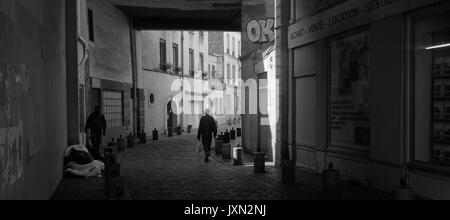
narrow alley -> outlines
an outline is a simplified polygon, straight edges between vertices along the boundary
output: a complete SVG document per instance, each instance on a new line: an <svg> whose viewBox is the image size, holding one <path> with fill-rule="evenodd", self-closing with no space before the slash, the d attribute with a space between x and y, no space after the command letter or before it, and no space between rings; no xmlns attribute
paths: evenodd
<svg viewBox="0 0 450 220"><path fill-rule="evenodd" d="M0 200L246 200L259 201L282 200L414 200L419 199L450 200L450 22L450 1L436 0L107 0L0 0ZM197 130L201 135L201 144L197 139ZM215 147L217 135L220 147ZM210 146L213 154L208 158Z"/></svg>
<svg viewBox="0 0 450 220"><path fill-rule="evenodd" d="M243 166L233 166L232 160L225 160L213 152L212 160L208 163L204 162L202 153L196 153L196 135L190 134L171 138L166 137L146 145L141 145L126 152L122 159L123 174L127 181L130 192L134 200L266 200L311 200L323 199L322 176L298 170L296 178L298 184L290 185L283 185L280 180L281 170L274 166L266 166L267 174L254 174L252 157L246 154ZM342 199L390 199L388 194L368 190L348 184L343 186Z"/></svg>

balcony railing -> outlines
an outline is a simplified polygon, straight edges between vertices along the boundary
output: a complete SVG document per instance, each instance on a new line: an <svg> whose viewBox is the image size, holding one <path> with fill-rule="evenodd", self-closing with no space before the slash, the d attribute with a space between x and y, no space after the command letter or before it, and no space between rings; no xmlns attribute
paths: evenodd
<svg viewBox="0 0 450 220"><path fill-rule="evenodd" d="M167 72L172 69L172 65L167 63L165 64L160 64L160 70L165 71L163 72Z"/></svg>
<svg viewBox="0 0 450 220"><path fill-rule="evenodd" d="M182 74L183 70L181 69L183 68L178 67L174 68L174 73L179 75Z"/></svg>

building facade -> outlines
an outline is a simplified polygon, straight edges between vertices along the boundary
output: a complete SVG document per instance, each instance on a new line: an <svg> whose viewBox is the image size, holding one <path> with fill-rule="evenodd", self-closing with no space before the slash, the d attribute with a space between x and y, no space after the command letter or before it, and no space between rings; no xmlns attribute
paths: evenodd
<svg viewBox="0 0 450 220"><path fill-rule="evenodd" d="M275 62L278 55L274 53L275 37L275 2L272 0L266 0L256 1L246 0L242 2L242 38L241 40L242 54L240 55L242 84L240 87L242 92L241 99L242 125L243 133L242 144L245 150L251 153L265 153L267 162L273 162L279 165L281 162L281 147L287 144L282 140L278 134L282 130L287 128L287 119L285 125L279 123L279 118L277 112L279 106L277 99L282 96L278 92L278 88L287 88L287 86L281 86L277 83L281 75L276 63ZM270 100L276 100L270 108L266 107ZM272 61L272 69L268 69L270 65ZM283 116L287 114L279 114Z"/></svg>
<svg viewBox="0 0 450 220"><path fill-rule="evenodd" d="M94 110L95 106L100 106L107 122L107 134L103 139L103 145L105 145L113 139L123 136L124 137L133 131L133 104L132 99L133 77L131 47L131 28L128 16L112 4L104 2L87 0L85 10L81 10L85 16L82 17L83 24L79 27L85 29L87 46L87 59L84 66L80 68L80 76L86 80L79 80L85 83L80 85L80 119L80 130L83 134L84 123L87 118Z"/></svg>
<svg viewBox="0 0 450 220"><path fill-rule="evenodd" d="M216 112L217 121L221 125L234 125L240 123L241 119L241 88L242 84L240 55L241 57L241 33L237 32L209 32L209 54L210 58L209 69L212 81L211 86L214 86L216 91L224 95L214 102L216 107L212 109Z"/></svg>
<svg viewBox="0 0 450 220"><path fill-rule="evenodd" d="M448 18L450 14L449 4L445 1L361 1L357 0L337 1L319 1L299 0L291 1L290 10L291 17L288 32L290 96L290 121L296 122L289 129L289 140L291 147L295 149L295 158L298 166L321 173L331 162L344 178L359 182L367 186L388 192L399 185L400 179L406 178L419 196L436 199L450 199L450 182L448 157L449 147L447 140L447 102L448 44L450 40Z"/></svg>
<svg viewBox="0 0 450 220"><path fill-rule="evenodd" d="M63 160L62 160L68 136L66 131L68 126L67 116L66 57L66 31L65 22L66 10L64 1L50 0L39 0L31 2L17 1L0 1L0 39L0 87L0 200L7 199L15 200L22 199L48 199L58 185L62 177Z"/></svg>
<svg viewBox="0 0 450 220"><path fill-rule="evenodd" d="M199 31L143 31L138 33L139 48L138 59L141 59L142 64L139 68L139 77L142 81L141 85L145 99L144 105L145 115L144 121L146 131L151 131L155 129L165 134L169 128L175 129L180 125L186 132L190 126L193 129L197 129L205 106L204 99L210 92L208 85L209 81L208 62L208 33Z"/></svg>

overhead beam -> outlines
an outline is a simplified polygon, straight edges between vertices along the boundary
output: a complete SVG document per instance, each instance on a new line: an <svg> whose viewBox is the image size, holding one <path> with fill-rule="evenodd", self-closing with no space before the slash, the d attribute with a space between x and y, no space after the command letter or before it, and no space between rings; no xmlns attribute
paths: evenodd
<svg viewBox="0 0 450 220"><path fill-rule="evenodd" d="M142 7L124 6L116 6L126 14L132 18L134 22L134 28L141 30L205 30L228 31L241 31L241 9L227 9L205 10L185 11L187 10L169 8L159 9Z"/></svg>
<svg viewBox="0 0 450 220"><path fill-rule="evenodd" d="M111 3L115 5L129 6L140 7L163 8L173 8L175 9L182 8L185 10L212 10L220 8L239 9L241 5L241 0L169 0L171 1L165 0L93 0L96 1L103 2L107 2Z"/></svg>
<svg viewBox="0 0 450 220"><path fill-rule="evenodd" d="M210 20L182 19L171 19L149 18L134 18L134 27L138 30L187 30L222 31L241 32L241 23L234 23L227 20Z"/></svg>

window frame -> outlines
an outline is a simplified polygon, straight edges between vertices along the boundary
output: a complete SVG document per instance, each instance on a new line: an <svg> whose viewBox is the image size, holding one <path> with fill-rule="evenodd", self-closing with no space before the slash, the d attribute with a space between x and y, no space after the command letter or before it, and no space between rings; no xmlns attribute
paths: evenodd
<svg viewBox="0 0 450 220"><path fill-rule="evenodd" d="M232 56L235 57L236 53L235 54L236 48L236 42L234 41L236 41L235 37L232 37Z"/></svg>
<svg viewBox="0 0 450 220"><path fill-rule="evenodd" d="M189 75L193 77L195 76L195 52L191 47L189 50Z"/></svg>
<svg viewBox="0 0 450 220"><path fill-rule="evenodd" d="M227 34L227 54L230 54L230 34Z"/></svg>
<svg viewBox="0 0 450 220"><path fill-rule="evenodd" d="M231 75L232 78L231 79L235 80L236 78L236 67L234 64L232 67L232 77Z"/></svg>
<svg viewBox="0 0 450 220"><path fill-rule="evenodd" d="M167 41L165 39L161 38L160 39L159 47L160 53L159 52L160 62L160 69L163 71L167 71Z"/></svg>
<svg viewBox="0 0 450 220"><path fill-rule="evenodd" d="M95 28L94 11L92 9L88 8L87 10L88 22L88 31L89 39L91 42L95 42Z"/></svg>
<svg viewBox="0 0 450 220"><path fill-rule="evenodd" d="M238 58L241 57L241 42L242 41L238 40L238 47L237 49L238 51L237 50Z"/></svg>
<svg viewBox="0 0 450 220"><path fill-rule="evenodd" d="M416 26L417 22L423 19L426 19L446 12L450 12L450 2L445 2L430 6L414 12L407 14L406 24L407 40L406 44L410 49L406 51L406 62L408 72L405 80L406 84L405 92L408 96L405 106L407 112L406 114L411 118L405 122L407 123L406 139L410 143L407 148L410 153L406 153L406 160L407 166L412 168L431 172L439 174L450 175L450 164L435 163L433 158L434 152L433 140L434 120L432 115L431 115L429 123L430 123L429 140L428 148L430 154L429 161L423 161L416 159L416 142L415 138L416 130L416 95L418 92L416 86L416 48ZM434 86L433 88L432 72L429 77L430 77L432 85L430 85L431 90L430 93L430 113L433 114L433 95ZM433 55L429 58L433 60Z"/></svg>
<svg viewBox="0 0 450 220"><path fill-rule="evenodd" d="M179 62L179 47L177 43L173 43L172 47L173 57L173 65L174 69L180 68L179 67L180 63Z"/></svg>
<svg viewBox="0 0 450 220"><path fill-rule="evenodd" d="M101 91L101 95L102 111L104 116L107 123L107 127L110 128L117 128L122 127L125 125L124 104L124 92L119 90L108 89L104 89ZM120 112L118 111L114 111L111 109L116 108L119 107L113 103L109 102L120 100ZM117 115L119 112L120 118L121 119L118 119L110 118L109 115ZM110 123L114 121L118 121L119 120L120 121L119 125L116 125L116 123ZM111 97L105 97L108 93L113 96ZM115 97L117 96L121 96L119 98Z"/></svg>
<svg viewBox="0 0 450 220"><path fill-rule="evenodd" d="M205 60L204 53L200 52L199 54L200 70L202 73L203 75L204 71L204 66L205 62L204 62Z"/></svg>

